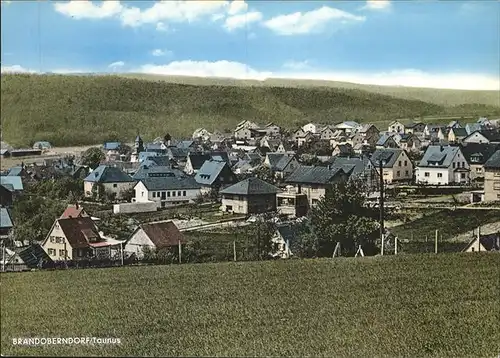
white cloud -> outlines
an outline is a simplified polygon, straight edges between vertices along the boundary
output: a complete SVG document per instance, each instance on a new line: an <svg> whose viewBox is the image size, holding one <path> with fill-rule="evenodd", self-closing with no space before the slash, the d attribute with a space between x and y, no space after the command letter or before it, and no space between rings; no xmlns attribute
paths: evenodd
<svg viewBox="0 0 500 358"><path fill-rule="evenodd" d="M158 22L156 25L156 30L161 32L165 32L169 29L167 25L162 22Z"/></svg>
<svg viewBox="0 0 500 358"><path fill-rule="evenodd" d="M302 70L307 69L311 67L310 64L309 60L299 61L298 61L291 60L284 63L283 68L287 69L296 70Z"/></svg>
<svg viewBox="0 0 500 358"><path fill-rule="evenodd" d="M79 1L59 2L54 4L54 7L57 12L75 19L102 19L115 16L121 13L124 9L120 2L112 0L104 1L99 5L97 5L90 1L86 0L77 0Z"/></svg>
<svg viewBox="0 0 500 358"><path fill-rule="evenodd" d="M166 56L170 56L174 53L172 51L168 50L158 49L154 49L151 53L152 55L156 57Z"/></svg>
<svg viewBox="0 0 500 358"><path fill-rule="evenodd" d="M118 62L114 62L108 65L108 69L109 68L113 70L120 68L126 65L125 64L123 61L116 61Z"/></svg>
<svg viewBox="0 0 500 358"><path fill-rule="evenodd" d="M243 0L233 0L229 6L228 14L231 15L235 15L242 12L246 12L248 9L248 4Z"/></svg>
<svg viewBox="0 0 500 358"><path fill-rule="evenodd" d="M198 20L204 17L211 16L227 8L231 5L228 1L212 1L195 0L191 1L163 1L157 2L149 8L142 10L136 7L125 8L121 13L121 20L124 25L133 27L148 24L156 24L160 22L166 23L171 22L182 23L186 22L190 23Z"/></svg>
<svg viewBox="0 0 500 358"><path fill-rule="evenodd" d="M151 74L179 76L210 77L223 77L227 78L263 80L273 78L323 80L389 86L426 87L431 88L481 90L500 90L500 82L497 77L480 74L454 73L443 74L426 72L414 69L398 70L377 73L347 72L339 72L327 70L312 70L308 61L300 62L289 62L288 70L275 72L258 70L240 62L224 61L211 62L207 61L193 61L188 60L171 62L165 65L155 65L149 64L130 71Z"/></svg>
<svg viewBox="0 0 500 358"><path fill-rule="evenodd" d="M388 0L367 0L365 6L361 9L374 10L386 10L390 9L392 3Z"/></svg>
<svg viewBox="0 0 500 358"><path fill-rule="evenodd" d="M37 73L40 71L25 68L19 65L12 65L10 66L1 66L1 73Z"/></svg>
<svg viewBox="0 0 500 358"><path fill-rule="evenodd" d="M262 13L255 11L252 12L245 13L243 14L235 15L227 17L225 21L224 26L228 31L231 31L240 28L245 28L248 24L260 21L262 20Z"/></svg>
<svg viewBox="0 0 500 358"><path fill-rule="evenodd" d="M243 63L222 60L213 62L205 61L196 61L186 60L184 61L174 61L164 65L157 65L147 64L138 69L131 71L132 72L137 72L151 74L181 76L208 77L218 77L242 79L252 79L263 80L271 75L271 72L264 72L258 71Z"/></svg>
<svg viewBox="0 0 500 358"><path fill-rule="evenodd" d="M361 22L365 20L365 16L359 16L334 8L323 6L321 8L307 12L298 12L286 15L280 15L264 22L264 26L265 26L279 35L296 35L320 32L325 29L329 25L341 24L344 25L353 22Z"/></svg>

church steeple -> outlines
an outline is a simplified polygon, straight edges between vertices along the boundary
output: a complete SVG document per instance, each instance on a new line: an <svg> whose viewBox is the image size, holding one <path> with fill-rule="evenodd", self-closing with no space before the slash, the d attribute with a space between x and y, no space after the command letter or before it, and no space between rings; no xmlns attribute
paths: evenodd
<svg viewBox="0 0 500 358"><path fill-rule="evenodd" d="M137 136L135 140L135 145L134 143L136 153L139 153L144 151L144 144L142 139L138 133Z"/></svg>

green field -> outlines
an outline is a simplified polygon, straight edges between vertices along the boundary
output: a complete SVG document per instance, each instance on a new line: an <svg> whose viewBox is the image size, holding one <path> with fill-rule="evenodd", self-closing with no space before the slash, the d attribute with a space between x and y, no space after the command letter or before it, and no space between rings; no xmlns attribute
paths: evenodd
<svg viewBox="0 0 500 358"><path fill-rule="evenodd" d="M131 141L139 131L145 140L151 140L169 133L176 137L189 137L196 128L203 127L209 130L231 131L240 120L247 119L264 124L271 121L290 129L311 121L334 123L349 120L374 123L382 129L392 120L399 118L413 118L423 116L433 116L433 122L449 122L449 115L470 117L500 115L500 105L494 99L497 93L469 91L425 90L415 91L403 88L399 89L402 96L372 86L349 88L332 86L289 84L270 81L268 85L237 85L230 80L213 80L218 82L204 82L200 78L197 83L183 84L165 80L140 79L109 75L103 76L48 75L9 74L1 77L1 101L2 139L13 146L26 146L37 140L47 140L56 146L70 146L101 143L107 140ZM444 94L441 100L430 100L440 98L439 92Z"/></svg>
<svg viewBox="0 0 500 358"><path fill-rule="evenodd" d="M156 266L1 274L1 354L43 356L49 355L144 356L276 356L373 357L377 356L494 357L499 353L500 325L498 317L500 255L484 254L410 255L363 258ZM21 347L12 345L12 337L116 337L121 339L121 345Z"/></svg>

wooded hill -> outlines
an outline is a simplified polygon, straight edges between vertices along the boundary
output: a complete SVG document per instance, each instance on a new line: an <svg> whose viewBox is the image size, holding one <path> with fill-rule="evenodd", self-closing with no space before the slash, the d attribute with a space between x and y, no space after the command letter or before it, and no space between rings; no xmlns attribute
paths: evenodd
<svg viewBox="0 0 500 358"><path fill-rule="evenodd" d="M500 107L486 104L476 104L474 95L461 105L450 106L418 100L405 99L357 89L305 86L292 87L265 85L257 86L249 85L206 84L201 85L172 83L167 80L140 79L108 75L97 75L89 76L8 74L1 77L1 103L2 139L13 146L27 146L38 140L46 140L57 146L70 146L101 143L107 140L131 140L139 132L148 141L169 132L175 137L189 137L196 128L203 127L209 130L231 131L239 121L247 119L262 123L272 121L289 129L310 121L335 123L346 120L375 123L382 129L392 120L399 118L411 118L421 116L484 116L500 114Z"/></svg>

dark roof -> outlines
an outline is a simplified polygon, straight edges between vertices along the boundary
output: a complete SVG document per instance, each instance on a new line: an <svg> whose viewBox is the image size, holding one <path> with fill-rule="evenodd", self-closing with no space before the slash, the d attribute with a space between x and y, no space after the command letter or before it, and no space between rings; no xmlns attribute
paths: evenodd
<svg viewBox="0 0 500 358"><path fill-rule="evenodd" d="M123 172L120 168L103 165L101 165L95 169L83 180L89 182L106 183L129 182L135 181L130 176Z"/></svg>
<svg viewBox="0 0 500 358"><path fill-rule="evenodd" d="M178 142L176 146L179 148L190 148L195 142L192 140L184 140L179 142Z"/></svg>
<svg viewBox="0 0 500 358"><path fill-rule="evenodd" d="M397 159L403 151L402 149L397 149L388 148L384 149L378 149L373 153L371 157L371 160L376 166L380 160L385 161L384 168L392 168L394 165Z"/></svg>
<svg viewBox="0 0 500 358"><path fill-rule="evenodd" d="M205 185L212 185L219 176L223 170L228 164L225 162L209 160L202 165L195 177L195 180L199 183Z"/></svg>
<svg viewBox="0 0 500 358"><path fill-rule="evenodd" d="M466 128L458 127L460 128L455 127L450 130L456 135L454 136L462 137L466 137L468 135L467 132Z"/></svg>
<svg viewBox="0 0 500 358"><path fill-rule="evenodd" d="M388 134L382 134L378 141L376 143L377 146L382 146L386 144L386 143L392 139L393 140L392 136L391 136Z"/></svg>
<svg viewBox="0 0 500 358"><path fill-rule="evenodd" d="M58 219L57 222L64 233L72 248L83 248L88 247L90 242L96 242L103 241L99 234L98 230L93 220L89 217L79 217L77 218L70 218Z"/></svg>
<svg viewBox="0 0 500 358"><path fill-rule="evenodd" d="M21 166L15 166L10 168L7 174L9 176L19 176L21 175L23 171L23 167Z"/></svg>
<svg viewBox="0 0 500 358"><path fill-rule="evenodd" d="M9 191L12 192L15 190L13 185L11 184L4 183L0 184L0 186Z"/></svg>
<svg viewBox="0 0 500 358"><path fill-rule="evenodd" d="M154 156L146 157L144 161L142 163L143 165L152 166L150 165L166 166L171 166L170 159L168 156L164 156L160 155L161 156Z"/></svg>
<svg viewBox="0 0 500 358"><path fill-rule="evenodd" d="M486 162L484 165L485 168L498 169L500 169L500 150L497 150Z"/></svg>
<svg viewBox="0 0 500 358"><path fill-rule="evenodd" d="M500 233L494 233L496 234L485 235L480 237L479 240L480 244L488 251L500 251ZM472 240L469 243L465 248L464 251L468 249L477 239L477 237Z"/></svg>
<svg viewBox="0 0 500 358"><path fill-rule="evenodd" d="M0 228L6 229L14 227L13 226L13 223L11 217L11 216L7 208L1 207L0 210Z"/></svg>
<svg viewBox="0 0 500 358"><path fill-rule="evenodd" d="M157 177L174 177L184 175L180 170L170 168L169 166L159 166L155 165L151 166L143 163L132 177L135 180L140 180L148 178Z"/></svg>
<svg viewBox="0 0 500 358"><path fill-rule="evenodd" d="M409 129L413 128L417 126L423 126L424 124L425 123L417 122L411 122L404 126Z"/></svg>
<svg viewBox="0 0 500 358"><path fill-rule="evenodd" d="M196 170L200 169L205 161L209 160L211 158L209 154L205 153L196 153L192 152L194 153L189 153L188 158L188 159L191 163L192 169Z"/></svg>
<svg viewBox="0 0 500 358"><path fill-rule="evenodd" d="M500 131L496 130L481 130L480 133L491 142L500 142Z"/></svg>
<svg viewBox="0 0 500 358"><path fill-rule="evenodd" d="M292 155L284 153L267 153L266 155L268 159L271 171L283 171L294 158L294 155Z"/></svg>
<svg viewBox="0 0 500 358"><path fill-rule="evenodd" d="M52 262L52 260L49 256L38 243L34 243L27 247L17 252L18 256L22 259L25 265L29 268L37 268L41 260L44 264Z"/></svg>
<svg viewBox="0 0 500 358"><path fill-rule="evenodd" d="M200 189L201 186L194 178L186 176L187 177L156 177L148 178L140 180L148 190L152 191L169 190L175 190Z"/></svg>
<svg viewBox="0 0 500 358"><path fill-rule="evenodd" d="M330 165L330 169L341 169L348 174L352 169L351 175L361 175L366 170L370 167L368 158L364 156L365 157L334 157Z"/></svg>
<svg viewBox="0 0 500 358"><path fill-rule="evenodd" d="M166 221L168 222L152 223L144 224L140 225L140 229L142 229L151 241L152 241L156 248L161 248L178 245L179 241L183 244L187 242L186 241L183 235L172 221Z"/></svg>
<svg viewBox="0 0 500 358"><path fill-rule="evenodd" d="M239 182L224 189L219 192L222 194L247 195L258 195L275 194L282 191L275 186L268 183L260 179L255 177L251 177Z"/></svg>
<svg viewBox="0 0 500 358"><path fill-rule="evenodd" d="M471 157L474 156L481 159L479 161L475 161L472 163L479 164L484 164L495 152L495 151L500 149L500 144L484 143L465 143L460 146L463 154L467 161L471 164Z"/></svg>
<svg viewBox="0 0 500 358"><path fill-rule="evenodd" d="M169 153L169 157L170 156L177 159L186 159L188 155L191 150L190 148L185 148L169 147L167 152Z"/></svg>
<svg viewBox="0 0 500 358"><path fill-rule="evenodd" d="M345 174L342 168L331 168L316 166L299 166L294 172L287 177L286 182L291 183L297 183L320 184L326 184L331 182L338 175L342 173Z"/></svg>

